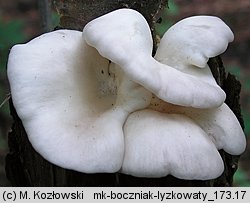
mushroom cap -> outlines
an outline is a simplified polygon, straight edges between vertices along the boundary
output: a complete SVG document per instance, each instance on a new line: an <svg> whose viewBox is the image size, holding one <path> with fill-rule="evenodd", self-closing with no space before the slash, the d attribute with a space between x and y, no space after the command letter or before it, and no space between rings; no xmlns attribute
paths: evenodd
<svg viewBox="0 0 250 203"><path fill-rule="evenodd" d="M175 24L166 32L161 40L155 56L155 59L164 64L172 67L182 72L190 75L212 85L217 86L216 82L207 64L208 59L218 55L225 51L228 45L228 43L232 41L234 37L232 32L228 26L223 21L216 17L210 16L193 16L185 19ZM187 116L194 120L210 137L214 142L218 149L223 149L227 152L233 155L240 155L245 149L246 145L246 141L244 133L235 115L225 103L218 107L206 109L188 108L170 104L166 102L162 102L158 98L154 98L151 102L150 108L161 112L182 114Z"/></svg>
<svg viewBox="0 0 250 203"><path fill-rule="evenodd" d="M90 21L83 29L83 33L84 38L89 45L95 47L101 55L119 65L126 71L126 69L127 63L132 62L131 63L139 57L140 59L144 57L146 58L152 54L153 46L153 42L150 29L145 18L138 12L132 9L119 9L114 11ZM132 69L127 71L130 75L131 73L137 70Z"/></svg>
<svg viewBox="0 0 250 203"><path fill-rule="evenodd" d="M181 179L197 179L201 180L214 179L221 175L224 169L224 165L219 153L214 144L207 135L196 123L186 116L182 115L162 113L147 109L149 110L141 110L130 114L124 126L125 142L125 153L124 160L121 171L123 173L139 177L163 177L169 174Z"/></svg>
<svg viewBox="0 0 250 203"><path fill-rule="evenodd" d="M161 63L172 67L180 71L198 79L205 83L210 84L214 94L211 92L209 100L201 100L208 103L208 108L219 107L225 99L226 95L217 84L207 64L209 58L217 56L224 52L228 45L228 43L233 41L234 37L233 33L227 25L222 20L217 17L211 16L195 16L186 18L176 23L165 33L160 42L155 55L155 59ZM216 103L220 105L210 105L210 100L217 101ZM207 88L203 90L207 93ZM192 105L192 107L201 107ZM196 86L196 88L200 88L200 86Z"/></svg>
<svg viewBox="0 0 250 203"><path fill-rule="evenodd" d="M217 56L224 52L228 48L228 43L233 41L234 37L233 33L229 27L219 18L214 16L191 16L193 17L186 18L178 22L168 29L162 38L156 53L155 58L162 63L167 64L179 70L182 70L193 66L201 68L207 67L207 62L209 58Z"/></svg>
<svg viewBox="0 0 250 203"><path fill-rule="evenodd" d="M119 9L95 19L87 24L83 30L84 38L89 45L97 49L102 56L109 59L122 68L125 73L130 78L150 91L163 100L177 105L190 106L200 108L209 108L221 106L225 99L225 94L223 91L217 84L205 82L198 77L194 77L190 75L177 70L170 66L158 62L151 56L153 45L150 29L144 17L138 12L131 9ZM203 37L207 35L205 31ZM178 43L174 39L174 43ZM178 48L183 49L183 47Z"/></svg>
<svg viewBox="0 0 250 203"><path fill-rule="evenodd" d="M232 155L238 155L242 154L245 150L246 146L246 138L244 134L243 130L237 118L229 107L224 103L220 107L208 110L201 111L200 109L187 108L183 108L183 113L192 119L209 135L211 139L215 144L218 150L222 149L228 153Z"/></svg>
<svg viewBox="0 0 250 203"><path fill-rule="evenodd" d="M93 48L87 45L82 38L82 32L67 30L59 30L41 36L23 45L17 45L12 48L9 56L8 67L8 77L10 84L12 97L14 105L19 116L22 121L30 141L36 151L49 161L64 168L71 169L87 173L110 172L117 172L121 167L124 154L124 140L122 127L129 113L139 108L144 108L149 105L151 98L151 93L147 91L142 87L131 87L130 81L126 77L115 65L104 58ZM134 102L130 102L130 98L136 98Z"/></svg>
<svg viewBox="0 0 250 203"><path fill-rule="evenodd" d="M175 114L184 115L190 118L202 128L214 143L218 150L222 149L226 152L233 155L238 155L242 154L245 150L246 146L246 139L242 128L237 118L229 107L224 103L220 107L211 109L205 109L189 108L174 105L161 101L155 97L151 102L150 109L158 111L163 113L170 114Z"/></svg>

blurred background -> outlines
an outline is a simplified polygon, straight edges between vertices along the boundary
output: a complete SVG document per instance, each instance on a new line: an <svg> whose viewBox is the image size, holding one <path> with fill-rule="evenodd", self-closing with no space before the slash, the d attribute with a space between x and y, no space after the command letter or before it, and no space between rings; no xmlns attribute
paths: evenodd
<svg viewBox="0 0 250 203"><path fill-rule="evenodd" d="M233 73L240 80L242 85L241 100L242 111L245 127L245 132L249 145L250 141L250 28L249 24L250 20L250 0L212 0L208 1L204 0L169 0L169 7L164 10L161 23L157 25L157 32L160 37L172 24L183 18L194 15L213 15L218 16L224 20L230 27L233 31L235 35L235 40L230 45L227 51L222 56L223 61L227 71ZM45 8L40 3L46 1L40 0L7 0L9 1L0 0L0 186L11 186L5 176L4 165L4 160L5 156L8 151L7 140L7 136L12 124L12 118L10 117L8 105L9 89L6 74L6 67L7 57L10 49L14 44L26 42L42 33L47 29L52 29L59 23L59 16L52 10L51 15L46 18L42 17ZM250 148L249 146L241 157L238 170L234 177L234 186L250 186ZM45 21L49 22L48 27L44 26Z"/></svg>

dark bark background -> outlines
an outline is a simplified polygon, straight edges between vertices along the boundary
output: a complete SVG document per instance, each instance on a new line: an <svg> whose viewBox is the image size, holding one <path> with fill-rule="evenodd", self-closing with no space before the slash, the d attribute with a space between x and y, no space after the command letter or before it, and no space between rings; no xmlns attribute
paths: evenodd
<svg viewBox="0 0 250 203"><path fill-rule="evenodd" d="M12 130L9 134L9 152L6 158L6 174L8 178L13 186L231 186L234 174L237 168L239 156L232 156L220 150L220 152L225 164L225 172L218 179L207 181L185 181L169 176L162 178L137 178L121 174L85 174L63 169L52 164L43 159L40 155L36 153L29 142L21 121L18 117L10 99L10 109L14 122L12 126ZM162 9L166 3L166 1L145 0L138 3L129 0L119 1L98 0L80 1L69 0L67 1L57 0L55 5L58 11L62 15L60 27L82 30L82 25L93 19L114 9L123 7L136 9L142 13L150 24L153 33L155 23L158 19ZM225 91L227 95L226 102L236 115L243 126L239 101L239 97L241 85L232 74L226 74L220 56L209 60L209 65L218 83Z"/></svg>

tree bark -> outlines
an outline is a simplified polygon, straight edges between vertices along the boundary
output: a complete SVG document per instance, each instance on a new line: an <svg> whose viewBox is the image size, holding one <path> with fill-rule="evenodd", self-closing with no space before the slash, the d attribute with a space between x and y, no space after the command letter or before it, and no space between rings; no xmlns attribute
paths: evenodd
<svg viewBox="0 0 250 203"><path fill-rule="evenodd" d="M13 186L231 186L233 181L233 176L237 168L238 160L239 156L232 156L226 153L222 149L220 152L225 164L225 171L220 177L214 180L202 181L192 180L190 181L178 179L172 176L168 176L163 178L138 178L118 173L110 174L85 174L61 168L50 163L44 159L34 150L29 141L26 133L21 121L16 112L11 100L10 101L10 109L14 122L12 126L12 130L9 134L8 140L9 142L9 152L6 157L6 173L8 178ZM82 30L84 25L91 20L99 16L119 8L132 8L142 13L147 20L154 34L154 25L160 15L160 11L167 5L167 0L146 0L142 1L126 0L118 0L114 1L108 0L56 0L55 5L58 11L61 15L61 27L71 29ZM209 65L217 82L225 91L227 95L226 102L236 115L243 127L243 121L241 115L239 101L239 97L241 85L231 74L226 74L220 56L209 60Z"/></svg>

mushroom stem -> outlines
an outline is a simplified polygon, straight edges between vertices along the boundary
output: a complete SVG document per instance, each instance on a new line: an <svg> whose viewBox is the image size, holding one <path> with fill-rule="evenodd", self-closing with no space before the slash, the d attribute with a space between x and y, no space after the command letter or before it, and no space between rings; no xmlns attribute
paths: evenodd
<svg viewBox="0 0 250 203"><path fill-rule="evenodd" d="M130 79L119 66L115 65L116 67L117 72L119 76L119 88L117 94L116 106L119 108L123 109L127 114L126 116L131 113L137 110L145 108L150 105L150 104L152 97L152 93L147 90L142 86Z"/></svg>

